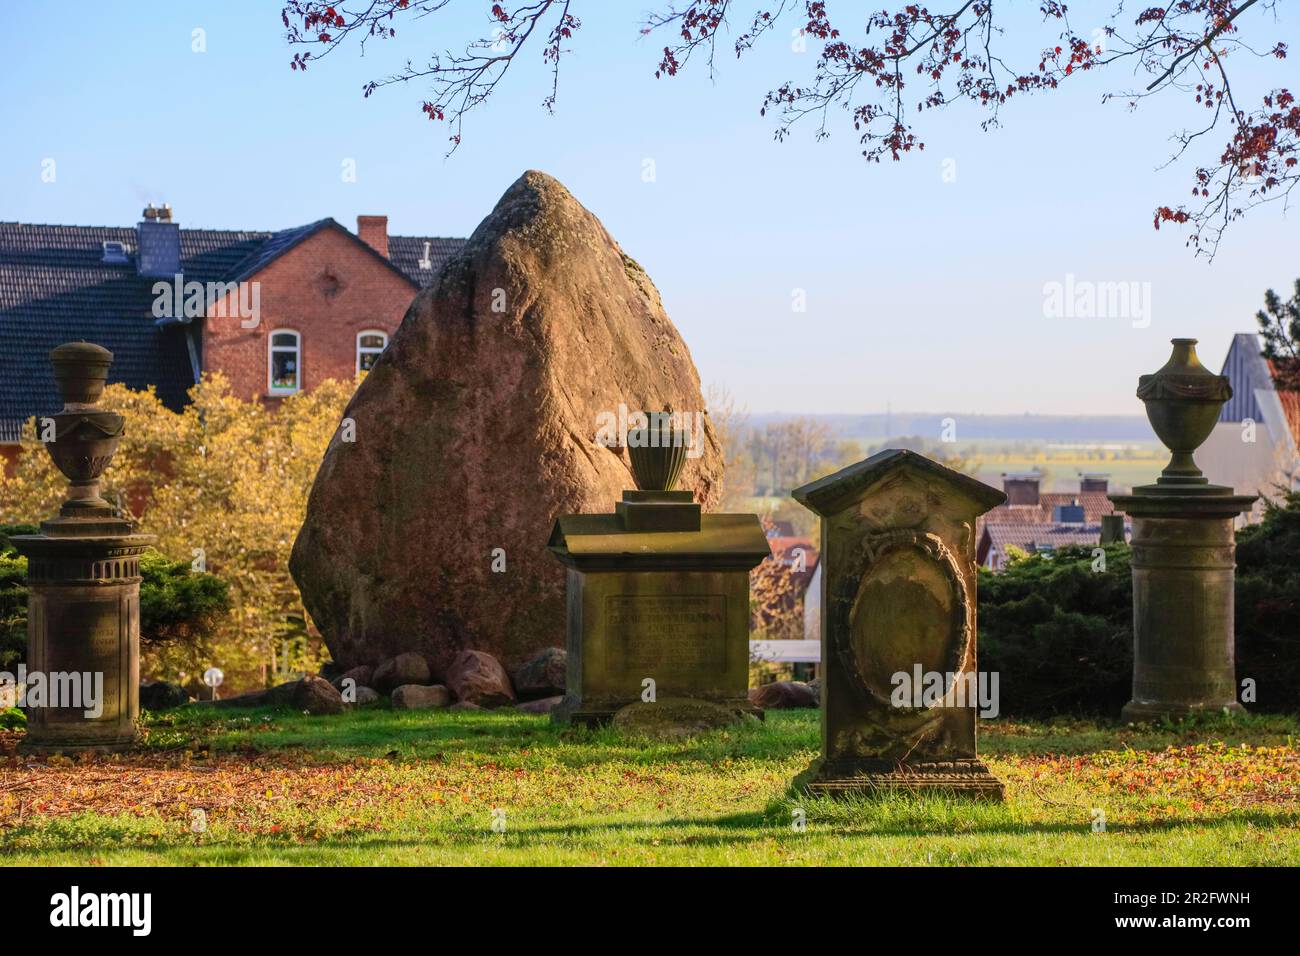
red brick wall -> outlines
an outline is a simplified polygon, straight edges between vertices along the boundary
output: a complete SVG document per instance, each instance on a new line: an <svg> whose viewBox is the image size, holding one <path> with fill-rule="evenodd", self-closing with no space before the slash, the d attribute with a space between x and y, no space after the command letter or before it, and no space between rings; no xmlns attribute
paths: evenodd
<svg viewBox="0 0 1300 956"><path fill-rule="evenodd" d="M221 371L230 379L235 396L246 399L268 396L268 336L276 330L297 331L301 337L301 385L305 391L330 378L352 380L356 373L356 337L360 331L372 329L387 331L390 339L418 290L413 283L386 266L357 241L338 230L326 228L293 248L250 279L260 283L260 321L256 328L242 329L235 309L227 305L228 317L208 317L203 324L203 371Z"/></svg>

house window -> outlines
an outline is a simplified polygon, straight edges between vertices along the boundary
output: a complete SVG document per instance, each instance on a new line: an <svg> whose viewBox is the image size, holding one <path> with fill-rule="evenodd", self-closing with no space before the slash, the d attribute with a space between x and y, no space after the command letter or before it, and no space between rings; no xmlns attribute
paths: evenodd
<svg viewBox="0 0 1300 956"><path fill-rule="evenodd" d="M269 395L287 395L297 393L301 388L301 346L299 333L290 331L275 331L269 337Z"/></svg>
<svg viewBox="0 0 1300 956"><path fill-rule="evenodd" d="M375 363L388 344L388 337L386 332L374 330L368 330L357 334L357 373L369 371Z"/></svg>

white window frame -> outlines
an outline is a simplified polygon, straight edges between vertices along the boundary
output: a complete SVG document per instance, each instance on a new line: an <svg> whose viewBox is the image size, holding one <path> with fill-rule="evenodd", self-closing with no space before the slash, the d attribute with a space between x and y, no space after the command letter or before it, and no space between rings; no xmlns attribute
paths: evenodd
<svg viewBox="0 0 1300 956"><path fill-rule="evenodd" d="M355 372L359 375L362 371L361 366L361 359L363 354L381 355L389 345L389 336L387 332L381 329L366 329L357 333L356 338ZM383 345L377 349L371 346L362 347L361 341L363 337L374 335L382 337Z"/></svg>
<svg viewBox="0 0 1300 956"><path fill-rule="evenodd" d="M303 381L302 354L302 337L298 331L291 329L275 329L270 332L267 341L267 374L268 396L284 396L293 395L302 391ZM295 356L295 372L296 386L292 388L278 387L274 385L273 364L273 357L276 352L286 352L291 350L289 346L275 344L276 335L292 335L294 340L292 350Z"/></svg>

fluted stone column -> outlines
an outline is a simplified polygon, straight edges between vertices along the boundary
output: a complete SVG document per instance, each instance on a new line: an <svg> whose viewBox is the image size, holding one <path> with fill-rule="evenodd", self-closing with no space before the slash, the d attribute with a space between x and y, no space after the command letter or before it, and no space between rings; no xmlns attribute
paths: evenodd
<svg viewBox="0 0 1300 956"><path fill-rule="evenodd" d="M1133 696L1121 713L1126 722L1183 717L1198 711L1242 710L1237 698L1234 651L1235 517L1252 506L1257 496L1233 494L1231 487L1211 485L1193 461L1193 452L1207 438L1232 390L1226 377L1213 375L1197 359L1194 339L1173 339L1174 355L1158 373L1141 377L1138 391L1156 433L1174 454L1156 484L1136 487L1131 495L1111 495L1114 505L1133 519L1132 549L1134 653Z"/></svg>

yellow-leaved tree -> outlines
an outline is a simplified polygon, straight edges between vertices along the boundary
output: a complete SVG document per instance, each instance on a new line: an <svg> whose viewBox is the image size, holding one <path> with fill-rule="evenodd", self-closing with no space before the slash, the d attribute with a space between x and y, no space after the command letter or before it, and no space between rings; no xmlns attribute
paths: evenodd
<svg viewBox="0 0 1300 956"><path fill-rule="evenodd" d="M327 381L308 392L278 400L274 406L233 396L224 375L208 375L190 391L190 402L179 414L164 407L151 389L139 392L110 384L100 406L123 414L127 428L115 459L105 474L104 495L139 522L139 530L158 536L157 549L174 560L190 560L195 570L207 570L228 582L233 609L211 634L191 644L150 648L141 664L148 676L192 684L207 666L219 666L227 675L223 690L271 683L295 673L317 669L325 652L308 634L300 596L288 572L289 554L305 513L307 497L317 469L356 382ZM55 514L67 485L41 446L32 420L24 428L22 452L10 477L0 476L0 524L36 523Z"/></svg>

